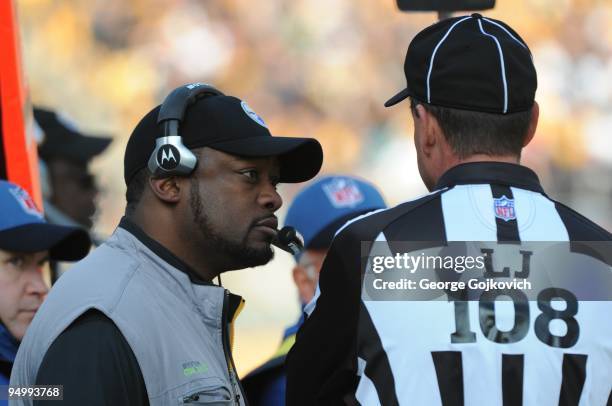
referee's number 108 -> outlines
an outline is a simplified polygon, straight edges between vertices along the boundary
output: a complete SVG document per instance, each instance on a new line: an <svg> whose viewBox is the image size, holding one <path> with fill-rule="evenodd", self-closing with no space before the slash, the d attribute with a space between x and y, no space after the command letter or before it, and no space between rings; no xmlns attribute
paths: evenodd
<svg viewBox="0 0 612 406"><path fill-rule="evenodd" d="M486 338L496 343L513 343L522 340L528 333L530 325L530 310L527 296L520 290L491 290L483 293L478 301L479 311L479 322L481 331ZM574 294L567 290L558 288L548 288L538 293L537 302L540 313L535 319L534 326L534 331L538 339L544 344L557 348L569 348L575 345L579 338L580 330L577 320L573 317L578 313L578 302ZM450 336L451 343L476 343L476 334L471 328L468 309L469 302L456 300L449 298L454 303L455 321L455 331ZM499 330L496 325L495 306L495 300L502 296L510 297L514 306L514 322L512 328L506 331ZM567 326L567 333L563 336L554 335L550 330L550 325L553 320L561 320ZM565 307L562 311L553 308L552 303L554 299L559 299L565 302Z"/></svg>

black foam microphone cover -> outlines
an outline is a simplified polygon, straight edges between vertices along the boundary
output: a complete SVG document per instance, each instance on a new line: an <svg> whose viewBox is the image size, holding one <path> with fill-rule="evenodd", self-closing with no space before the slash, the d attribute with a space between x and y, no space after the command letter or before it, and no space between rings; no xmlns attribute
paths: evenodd
<svg viewBox="0 0 612 406"><path fill-rule="evenodd" d="M283 250L290 253L295 256L300 254L304 248L304 243L302 237L296 229L290 226L286 226L278 231L276 239L273 242L274 245Z"/></svg>

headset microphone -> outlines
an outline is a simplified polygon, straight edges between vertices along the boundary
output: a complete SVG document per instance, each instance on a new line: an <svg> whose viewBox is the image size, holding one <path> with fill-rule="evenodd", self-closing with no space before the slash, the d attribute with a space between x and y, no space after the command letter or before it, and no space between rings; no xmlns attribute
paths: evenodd
<svg viewBox="0 0 612 406"><path fill-rule="evenodd" d="M296 229L290 226L285 226L277 232L277 236L272 242L273 245L295 256L299 255L304 249L304 243L303 238Z"/></svg>

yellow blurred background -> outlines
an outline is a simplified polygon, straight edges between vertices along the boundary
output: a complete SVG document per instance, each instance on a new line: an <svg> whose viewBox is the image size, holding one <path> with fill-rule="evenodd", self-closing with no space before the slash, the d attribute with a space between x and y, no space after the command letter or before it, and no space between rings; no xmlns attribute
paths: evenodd
<svg viewBox="0 0 612 406"><path fill-rule="evenodd" d="M384 110L383 102L405 85L403 62L409 40L420 30L437 20L434 13L401 14L392 0L17 0L24 64L33 104L61 111L76 120L84 131L111 134L115 139L109 150L94 163L94 171L102 188L95 231L109 236L124 210L123 153L128 136L138 120L176 86L193 81L207 82L243 99L266 121L274 135L314 136L322 143L326 157L322 173L351 173L376 183L392 206L426 192L417 172L408 105ZM533 143L525 150L524 163L537 171L551 196L582 212L611 231L612 227L612 1L602 0L497 0L497 7L482 14L508 22L530 45L539 77L538 100L541 107L540 128ZM236 363L241 376L268 358L279 344L283 328L298 319L299 307L290 272L294 260L287 254L278 251L275 260L266 266L223 275L224 286L245 297L247 305L238 321L235 354ZM278 215L282 221L288 203L302 185L282 185L280 190L285 202Z"/></svg>

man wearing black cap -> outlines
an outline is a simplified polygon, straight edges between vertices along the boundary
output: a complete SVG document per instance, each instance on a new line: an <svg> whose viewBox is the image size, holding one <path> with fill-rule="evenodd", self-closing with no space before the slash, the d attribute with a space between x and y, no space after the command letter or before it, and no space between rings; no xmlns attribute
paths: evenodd
<svg viewBox="0 0 612 406"><path fill-rule="evenodd" d="M211 282L223 272L266 264L272 257L271 245L276 235L277 221L274 212L283 204L275 186L280 182L302 182L315 176L322 164L322 149L314 139L272 137L263 120L242 100L228 96L209 86L195 83L174 90L161 106L150 111L137 125L128 142L125 155L126 213L112 237L60 279L25 338L16 360L10 384L63 384L63 405L115 405L246 404L231 355L232 322L242 308L243 300ZM28 399L16 404L32 404Z"/></svg>
<svg viewBox="0 0 612 406"><path fill-rule="evenodd" d="M71 120L60 114L46 109L34 107L34 118L44 134L43 142L39 146L38 150L39 156L44 163L43 177L43 192L47 194L45 204L46 215L51 222L62 224L77 224L90 229L93 223L92 218L96 210L95 199L98 193L94 177L89 171L88 165L92 159L106 150L113 139L107 137L84 135Z"/></svg>
<svg viewBox="0 0 612 406"><path fill-rule="evenodd" d="M537 79L530 51L520 36L505 23L476 14L443 20L419 32L409 45L404 68L408 86L384 105L391 106L409 97L414 128L414 139L420 175L431 194L354 221L337 234L323 265L319 281L321 294L312 313L302 326L287 359L287 405L372 405L546 405L609 404L612 350L608 336L612 333L609 321L610 301L576 301L576 292L553 288L537 293L537 301L520 290L511 292L512 302L500 304L459 301L443 290L433 300L420 285L410 288L400 282L381 287L384 278L399 278L409 274L395 258L409 242L414 258L428 248L445 247L452 241L491 242L514 250L523 264L523 275L529 274L529 252L519 252L521 241L612 241L610 233L558 202L548 199L534 172L519 164L521 151L534 137L538 119L538 105L534 101ZM388 271L373 266L380 251L378 259L391 260ZM416 283L426 270L414 268ZM588 268L574 271L588 280ZM422 293L427 300L404 299ZM374 242L365 253L363 243ZM553 310L552 299L562 302ZM540 266L530 271L536 276Z"/></svg>

